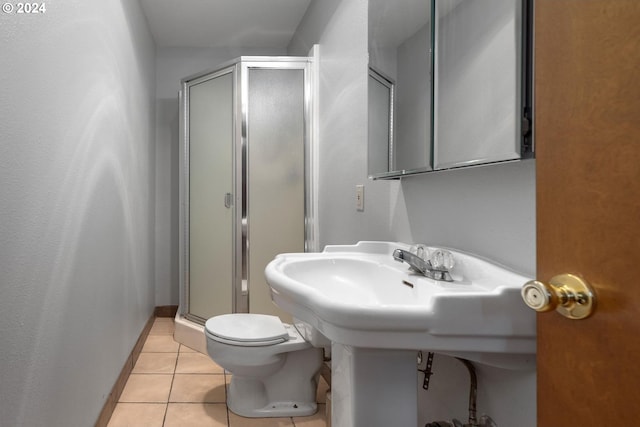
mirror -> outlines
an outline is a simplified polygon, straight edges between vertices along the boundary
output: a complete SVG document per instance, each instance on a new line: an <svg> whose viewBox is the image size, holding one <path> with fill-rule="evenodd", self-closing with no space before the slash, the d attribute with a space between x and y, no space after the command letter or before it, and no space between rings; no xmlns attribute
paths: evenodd
<svg viewBox="0 0 640 427"><path fill-rule="evenodd" d="M368 153L368 169L369 175L380 175L385 173L394 169L393 151L394 147L393 127L394 123L394 107L393 102L394 98L395 86L394 82L370 66L369 72L368 89L369 108L368 109L368 142L369 146Z"/></svg>
<svg viewBox="0 0 640 427"><path fill-rule="evenodd" d="M392 2L385 0L369 0L369 31L370 95L381 79L372 77L372 72L390 82L392 86L390 101L375 95L369 96L370 126L369 157L369 177L374 178L395 178L418 173L517 160L533 156L531 132L531 0L493 0L400 0ZM388 131L379 128L382 123L390 123ZM371 120L378 129L373 133ZM380 116L387 110L387 118Z"/></svg>
<svg viewBox="0 0 640 427"><path fill-rule="evenodd" d="M390 118L384 121L392 123L390 138L385 149L388 156L387 169L383 168L383 163L369 164L369 175L376 178L395 177L399 171L404 174L431 171L431 157L432 151L429 142L431 138L431 34L431 5L429 1L421 0L369 0L369 64L374 73L393 83L394 87ZM381 101L379 97L369 97L369 111L381 109L377 104ZM371 151L379 151L381 143L379 137L375 144L370 145L369 159L377 155L371 155ZM370 88L379 84L370 71L369 83ZM380 121L380 117L370 116L370 129L372 120Z"/></svg>

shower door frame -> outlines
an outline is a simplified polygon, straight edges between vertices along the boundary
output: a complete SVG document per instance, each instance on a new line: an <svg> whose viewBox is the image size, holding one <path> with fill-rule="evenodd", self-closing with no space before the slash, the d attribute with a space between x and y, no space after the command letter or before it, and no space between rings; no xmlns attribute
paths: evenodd
<svg viewBox="0 0 640 427"><path fill-rule="evenodd" d="M232 249L234 257L232 277L232 312L249 312L249 282L248 271L250 254L249 249L250 236L248 229L248 149L249 143L248 128L249 72L254 69L303 70L304 137L303 147L304 157L304 252L317 251L316 220L315 186L312 179L316 162L313 146L314 122L312 95L315 87L312 70L313 58L309 57L267 56L243 56L206 71L184 78L181 83L180 100L180 183L179 246L180 297L179 315L195 323L202 324L207 320L190 312L189 248L189 88L193 85L231 72L233 76L233 133L232 150L234 162L232 195L234 212Z"/></svg>

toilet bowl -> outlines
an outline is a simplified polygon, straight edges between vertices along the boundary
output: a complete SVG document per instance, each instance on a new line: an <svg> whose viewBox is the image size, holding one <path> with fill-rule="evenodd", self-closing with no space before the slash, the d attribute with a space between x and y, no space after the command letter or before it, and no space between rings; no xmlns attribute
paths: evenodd
<svg viewBox="0 0 640 427"><path fill-rule="evenodd" d="M282 323L278 317L258 314L235 313L212 317L205 323L205 331L208 354L216 363L232 374L231 380L227 391L227 404L230 410L239 415L246 417L279 417L312 415L317 411L316 394L318 374L323 360L321 348L316 348L306 341L294 326Z"/></svg>

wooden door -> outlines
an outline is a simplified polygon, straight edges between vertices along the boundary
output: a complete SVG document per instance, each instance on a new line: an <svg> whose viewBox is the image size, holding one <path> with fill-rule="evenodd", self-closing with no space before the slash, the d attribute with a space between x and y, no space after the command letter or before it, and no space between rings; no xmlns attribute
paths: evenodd
<svg viewBox="0 0 640 427"><path fill-rule="evenodd" d="M554 312L538 314L538 427L577 427L640 426L640 0L537 0L535 4L535 88L537 187L537 277L543 282L560 273L576 273L591 283L598 297L595 314L584 320L569 320Z"/></svg>

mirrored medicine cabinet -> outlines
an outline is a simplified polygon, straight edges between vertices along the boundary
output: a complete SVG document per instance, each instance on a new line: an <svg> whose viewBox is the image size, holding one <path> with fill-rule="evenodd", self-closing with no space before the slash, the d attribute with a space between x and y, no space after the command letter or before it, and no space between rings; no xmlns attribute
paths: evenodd
<svg viewBox="0 0 640 427"><path fill-rule="evenodd" d="M429 172L518 160L533 157L532 119L532 37L531 32L532 0L378 0L369 0L369 63L368 106L369 119L368 174L372 179L388 179Z"/></svg>

